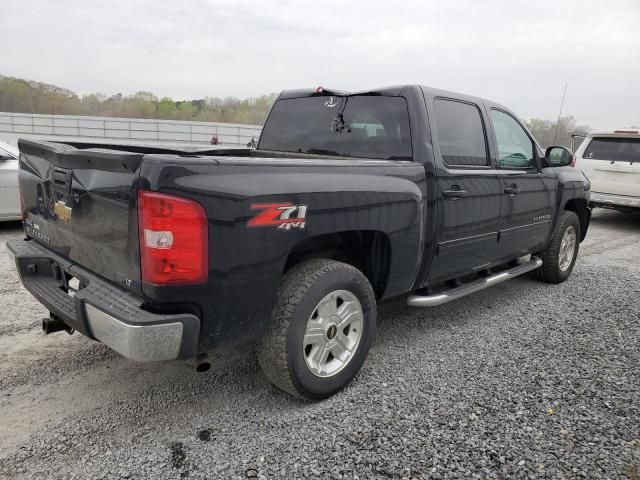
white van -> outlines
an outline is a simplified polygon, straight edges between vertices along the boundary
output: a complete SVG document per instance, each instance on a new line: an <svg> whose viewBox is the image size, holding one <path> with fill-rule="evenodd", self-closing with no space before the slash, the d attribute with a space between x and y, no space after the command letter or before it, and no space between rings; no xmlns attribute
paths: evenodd
<svg viewBox="0 0 640 480"><path fill-rule="evenodd" d="M592 132L588 134L575 153L576 159L575 167L583 171L591 182L591 206L596 207L640 211L640 130L617 130L610 132Z"/></svg>

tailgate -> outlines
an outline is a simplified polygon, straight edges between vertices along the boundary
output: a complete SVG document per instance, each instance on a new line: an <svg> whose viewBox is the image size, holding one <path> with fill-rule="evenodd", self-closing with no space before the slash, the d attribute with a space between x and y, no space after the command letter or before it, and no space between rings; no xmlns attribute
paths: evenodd
<svg viewBox="0 0 640 480"><path fill-rule="evenodd" d="M20 154L19 180L22 200L25 208L25 233L43 245L73 262L105 278L136 292L140 292L140 265L135 198L139 168L143 154L102 148L79 148L64 144L19 140Z"/></svg>

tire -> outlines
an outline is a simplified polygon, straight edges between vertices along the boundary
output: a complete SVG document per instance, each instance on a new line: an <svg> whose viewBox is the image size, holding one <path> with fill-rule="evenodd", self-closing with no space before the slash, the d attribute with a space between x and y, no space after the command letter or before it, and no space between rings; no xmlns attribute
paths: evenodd
<svg viewBox="0 0 640 480"><path fill-rule="evenodd" d="M549 283L560 283L565 281L570 275L572 271L579 252L580 226L579 220L576 214L571 211L564 211L560 216L552 235L551 240L546 250L537 254L543 260L543 264L537 271L537 275L538 279ZM564 249L566 244L562 243L573 235L573 246L570 258L568 252ZM566 256L560 254L564 251Z"/></svg>
<svg viewBox="0 0 640 480"><path fill-rule="evenodd" d="M345 387L362 367L375 336L376 302L374 293L368 280L359 270L348 264L326 259L313 259L299 263L287 272L279 289L277 303L272 313L271 322L258 347L258 360L265 375L276 387L296 397L317 400L328 397ZM312 371L313 366L317 366L318 370Z"/></svg>

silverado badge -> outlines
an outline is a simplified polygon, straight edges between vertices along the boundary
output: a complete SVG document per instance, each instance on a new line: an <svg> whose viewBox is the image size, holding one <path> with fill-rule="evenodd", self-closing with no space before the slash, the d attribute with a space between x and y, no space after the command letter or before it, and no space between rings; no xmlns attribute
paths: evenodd
<svg viewBox="0 0 640 480"><path fill-rule="evenodd" d="M68 207L64 201L56 201L54 207L54 211L58 218L66 222L70 220L72 212L72 208Z"/></svg>

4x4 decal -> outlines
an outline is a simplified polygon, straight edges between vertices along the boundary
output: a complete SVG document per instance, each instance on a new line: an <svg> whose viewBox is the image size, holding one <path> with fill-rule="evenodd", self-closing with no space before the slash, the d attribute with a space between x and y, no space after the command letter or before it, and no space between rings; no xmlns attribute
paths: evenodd
<svg viewBox="0 0 640 480"><path fill-rule="evenodd" d="M295 205L290 202L282 202L280 203L263 203L250 205L250 210L260 210L262 211L250 219L247 226L251 228L262 227L275 227L279 229L288 230L295 228L304 229L307 207L306 205Z"/></svg>

